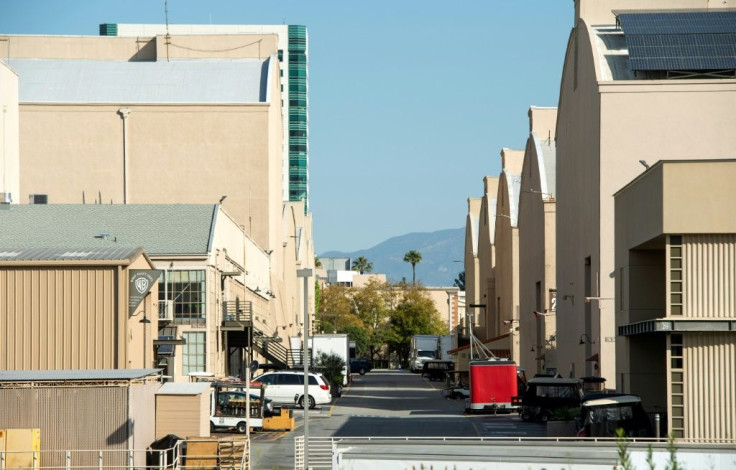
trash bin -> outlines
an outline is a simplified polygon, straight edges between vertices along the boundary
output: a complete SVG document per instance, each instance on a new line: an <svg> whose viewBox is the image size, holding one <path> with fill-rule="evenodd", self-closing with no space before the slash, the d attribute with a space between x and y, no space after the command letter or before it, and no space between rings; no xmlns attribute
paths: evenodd
<svg viewBox="0 0 736 470"><path fill-rule="evenodd" d="M181 438L173 434L169 434L153 442L149 447L146 454L146 467L173 468L175 460L177 456L176 444ZM182 454L185 454L185 450L183 447L180 449ZM165 459L166 466L162 467L164 463L164 455L166 456Z"/></svg>

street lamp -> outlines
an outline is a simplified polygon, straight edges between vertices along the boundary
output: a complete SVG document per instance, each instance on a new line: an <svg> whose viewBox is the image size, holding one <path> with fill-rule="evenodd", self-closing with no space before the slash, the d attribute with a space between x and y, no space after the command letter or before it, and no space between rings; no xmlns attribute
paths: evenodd
<svg viewBox="0 0 736 470"><path fill-rule="evenodd" d="M308 295L309 279L312 275L312 269L307 268L297 270L297 278L304 278L303 303L304 309L303 332L302 344L303 348L303 357L302 357L304 377L304 392L302 400L302 405L304 412L304 452L305 458L304 462L305 468L308 468L308 442L309 434L308 430L309 416L309 397L308 388L309 384L308 365L308 340L309 324L308 301Z"/></svg>

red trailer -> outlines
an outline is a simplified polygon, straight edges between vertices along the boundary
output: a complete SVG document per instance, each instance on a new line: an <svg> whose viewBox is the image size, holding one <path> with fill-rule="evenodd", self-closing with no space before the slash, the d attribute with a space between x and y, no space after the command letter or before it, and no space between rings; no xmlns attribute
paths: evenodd
<svg viewBox="0 0 736 470"><path fill-rule="evenodd" d="M498 411L518 411L518 401L512 399L518 395L517 367L515 362L505 359L489 359L470 362L470 386L469 411L483 410Z"/></svg>

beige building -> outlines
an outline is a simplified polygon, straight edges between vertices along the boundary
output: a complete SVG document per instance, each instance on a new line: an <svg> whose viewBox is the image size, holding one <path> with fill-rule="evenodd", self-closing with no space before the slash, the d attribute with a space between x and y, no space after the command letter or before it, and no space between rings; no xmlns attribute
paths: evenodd
<svg viewBox="0 0 736 470"><path fill-rule="evenodd" d="M143 348L143 327L130 317L131 334L125 337L136 344L130 347L137 352L147 351L146 357L137 359L137 367L161 367L176 381L186 380L190 373L206 372L219 376L244 376L244 362L256 358L261 363L273 362L287 367L288 337L298 333L303 319L303 296L301 286L279 279L272 284L272 255L262 250L218 204L202 205L96 205L0 205L0 221L4 229L0 234L0 251L9 254L21 249L80 247L92 252L113 247L143 247L152 266L161 271L154 294L146 307L147 317L153 321L146 331L148 345ZM306 238L312 227L300 201L290 208L292 233L301 233L289 238L285 252L292 255L284 269L293 274L312 250ZM80 312L70 308L64 324L88 323L106 325L104 310ZM50 307L29 311L27 302L12 311L23 312L24 321L42 325L54 310ZM117 363L79 363L65 365L41 364L37 368L127 368ZM96 297L96 289L75 293L72 284L59 287L60 295L78 295L83 305L91 305ZM7 295L26 299L35 295L19 283L5 283L8 289ZM69 341L64 347L79 348L80 341ZM21 325L8 323L6 331L16 331ZM103 343L111 348L119 339L111 338ZM1 318L13 321L9 310ZM41 266L52 265L51 261L42 261ZM274 343L274 333L281 343ZM309 295L313 300L313 286ZM34 313L40 321L34 322Z"/></svg>
<svg viewBox="0 0 736 470"><path fill-rule="evenodd" d="M530 135L527 141L521 174L518 224L519 228L519 338L520 366L531 376L535 373L556 372L556 323L555 236L555 193L555 128L557 113L556 108L531 107L529 111Z"/></svg>
<svg viewBox="0 0 736 470"><path fill-rule="evenodd" d="M468 212L466 216L464 251L464 258L463 262L465 270L465 296L467 313L477 317L477 312L469 305L477 305L481 303L482 294L480 287L480 266L479 255L480 219L482 200L481 198L468 198ZM467 327L467 318L462 320L466 329ZM475 324L475 317L473 320Z"/></svg>
<svg viewBox="0 0 736 470"><path fill-rule="evenodd" d="M517 150L503 149L501 153L502 171L499 179L495 215L495 295L492 300L494 308L490 309L493 313L488 316L488 336L493 337L510 334L510 359L520 364L519 343L519 236L518 217L520 186L524 152Z"/></svg>
<svg viewBox="0 0 736 470"><path fill-rule="evenodd" d="M499 181L498 177L484 176L483 181L483 195L480 199L480 211L478 221L477 259L478 265L478 293L477 298L472 304L485 306L472 309L474 322L477 330L475 334L484 339L496 336L493 328L496 309L496 305L494 301L496 294L496 271L495 267L496 259L495 247L496 213L497 208L496 199L498 191Z"/></svg>
<svg viewBox="0 0 736 470"><path fill-rule="evenodd" d="M724 158L733 157L736 146L736 80L704 71L692 71L688 74L646 63L641 67L631 61L626 28L618 26L614 13L629 9L704 9L718 11L727 4L702 0L682 1L576 0L575 5L575 26L571 34L564 62L557 120L557 220L556 224L558 305L557 310L557 365L559 372L566 376L599 375L607 379L606 388L620 388L615 359L617 336L615 325L614 194L644 170L640 160L649 165L661 159Z"/></svg>
<svg viewBox="0 0 736 470"><path fill-rule="evenodd" d="M736 198L736 160L682 160L658 162L615 194L615 259L616 299L611 308L615 313L617 328L617 384L620 390L640 395L648 408L665 414L669 431L676 437L704 439L733 439L736 433L736 348L736 221L733 202Z"/></svg>
<svg viewBox="0 0 736 470"><path fill-rule="evenodd" d="M0 110L1 114L0 143L0 158L2 159L0 169L0 204L12 202L14 194L17 200L19 192L18 110L18 76L0 59Z"/></svg>
<svg viewBox="0 0 736 470"><path fill-rule="evenodd" d="M276 35L187 35L146 37L0 36L0 55L17 79L18 97L3 99L18 106L19 155L15 156L10 143L8 161L19 161L16 174L11 166L5 169L7 182L20 181L12 200L25 203L34 194L46 195L50 203L75 204L94 201L120 204L215 203L226 195L223 205L264 250L278 250L283 238L280 227L283 198L283 126ZM3 96L13 92L13 86L4 86Z"/></svg>
<svg viewBox="0 0 736 470"><path fill-rule="evenodd" d="M109 246L79 249L69 248L0 248L0 319L0 369L10 371L32 370L113 369L145 369L153 358L153 342L158 326L158 316L154 307L158 294L158 287L155 283L156 274L145 296L139 304L131 299L131 279L138 270L151 270L155 267L150 259L140 248ZM8 224L3 222L3 235L9 230ZM4 210L0 210L0 220L5 220Z"/></svg>

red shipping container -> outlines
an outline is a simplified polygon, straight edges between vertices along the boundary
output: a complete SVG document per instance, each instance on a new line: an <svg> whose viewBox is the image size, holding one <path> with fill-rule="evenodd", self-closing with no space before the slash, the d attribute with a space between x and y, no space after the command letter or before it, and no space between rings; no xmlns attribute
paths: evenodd
<svg viewBox="0 0 736 470"><path fill-rule="evenodd" d="M515 362L507 360L484 360L470 362L470 410L491 410L500 409L513 410L519 407L512 405L512 398L518 395L517 367Z"/></svg>

